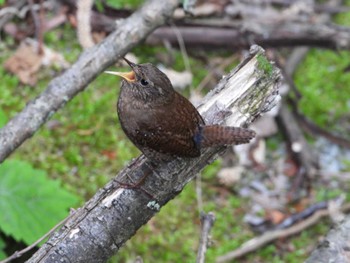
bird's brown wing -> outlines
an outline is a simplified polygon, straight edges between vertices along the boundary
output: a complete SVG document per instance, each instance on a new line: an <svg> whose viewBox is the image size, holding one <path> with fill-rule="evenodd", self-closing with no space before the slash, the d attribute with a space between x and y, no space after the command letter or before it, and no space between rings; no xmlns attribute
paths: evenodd
<svg viewBox="0 0 350 263"><path fill-rule="evenodd" d="M152 125L146 123L140 127L138 144L142 146L164 154L173 155L184 157L195 157L200 155L200 149L199 145L195 140L195 136L199 131L200 126L204 125L203 119L195 108L187 99L176 93L173 102L166 107L163 112L159 112L159 108L156 113L157 125Z"/></svg>

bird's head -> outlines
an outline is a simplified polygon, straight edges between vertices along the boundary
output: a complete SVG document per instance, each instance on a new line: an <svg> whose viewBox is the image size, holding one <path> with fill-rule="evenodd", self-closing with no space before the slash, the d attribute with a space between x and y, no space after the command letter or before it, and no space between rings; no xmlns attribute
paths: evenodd
<svg viewBox="0 0 350 263"><path fill-rule="evenodd" d="M134 95L135 99L140 99L146 102L153 102L159 100L165 100L172 99L175 92L170 81L166 75L151 63L141 64L136 64L124 58L124 60L128 63L132 70L133 71L127 72L121 72L105 71L105 73L111 74L119 76L123 78L122 89L126 89Z"/></svg>

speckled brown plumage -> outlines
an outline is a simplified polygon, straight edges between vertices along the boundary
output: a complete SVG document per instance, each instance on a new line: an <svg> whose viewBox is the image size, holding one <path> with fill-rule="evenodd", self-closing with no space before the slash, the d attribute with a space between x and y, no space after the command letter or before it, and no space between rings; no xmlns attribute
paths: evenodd
<svg viewBox="0 0 350 263"><path fill-rule="evenodd" d="M148 158L158 160L165 156L170 157L174 156L185 157L196 157L200 156L202 148L223 145L239 144L248 142L255 136L255 132L249 129L234 127L228 127L215 125L207 126L197 110L187 99L174 90L167 76L156 67L150 63L137 65L127 60L133 71L128 73L122 73L108 72L123 77L122 84L117 106L120 123L126 135Z"/></svg>

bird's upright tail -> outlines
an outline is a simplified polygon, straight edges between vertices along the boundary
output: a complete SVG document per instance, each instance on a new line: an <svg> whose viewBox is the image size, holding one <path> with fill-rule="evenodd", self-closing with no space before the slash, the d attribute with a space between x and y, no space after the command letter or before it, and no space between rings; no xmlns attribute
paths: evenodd
<svg viewBox="0 0 350 263"><path fill-rule="evenodd" d="M256 133L252 130L238 127L234 127L214 125L205 126L201 127L201 147L210 147L228 145L235 145L247 143L256 136Z"/></svg>

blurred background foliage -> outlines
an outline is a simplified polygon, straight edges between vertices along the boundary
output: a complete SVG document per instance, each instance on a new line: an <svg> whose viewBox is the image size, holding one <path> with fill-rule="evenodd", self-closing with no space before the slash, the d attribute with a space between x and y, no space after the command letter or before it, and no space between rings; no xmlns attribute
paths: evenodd
<svg viewBox="0 0 350 263"><path fill-rule="evenodd" d="M140 153L126 138L121 130L116 111L116 102L119 90L120 79L101 74L88 88L55 114L33 137L28 140L0 166L0 211L8 211L0 214L0 259L36 240L67 215L70 207L76 208L80 206L117 174L119 170ZM198 245L200 224L195 182L190 182L179 196L168 204L121 249L111 262L131 262L139 255L147 262L194 262ZM313 49L308 55L295 74L295 82L304 96L300 104L301 110L309 117L323 127L332 127L337 130L345 112L349 112L350 84L350 74L344 71L350 60L350 52L346 51L337 52ZM236 194L236 189L226 190L221 189L215 176L222 163L217 161L205 169L202 174L203 202L203 211L215 211L216 221L212 233L213 243L207 254L207 262L214 262L216 257L236 248L254 236L253 232L242 222L246 200ZM27 103L41 93L55 74L54 69L49 69L34 87L20 84L16 76L10 75L0 66L0 127L24 108ZM300 262L306 258L317 241L316 237L327 232L328 228L326 221L307 230L290 240L291 251L280 252L275 245L269 245L239 262ZM44 43L62 54L72 64L82 51L77 41L75 28L65 25L44 34ZM140 45L132 51L142 62L157 62L155 54L166 53L166 48ZM197 86L208 73L208 69L199 58L190 57L190 64L194 78L193 87ZM17 45L11 37L4 36L0 48L0 59L1 65L12 55ZM117 8L134 8L144 1L111 0L107 3ZM175 51L173 69L185 70L181 52ZM273 150L281 143L281 135L268 140L268 147ZM350 15L348 13L337 16L338 23L349 25ZM219 51L219 56L230 56L232 53ZM210 51L206 56L217 56L216 52ZM103 11L103 6L96 0L97 7ZM319 188L320 196L325 195L324 190ZM191 91L187 89L183 94L188 95ZM326 194L331 196L332 190L328 190ZM233 69L231 64L226 71Z"/></svg>

